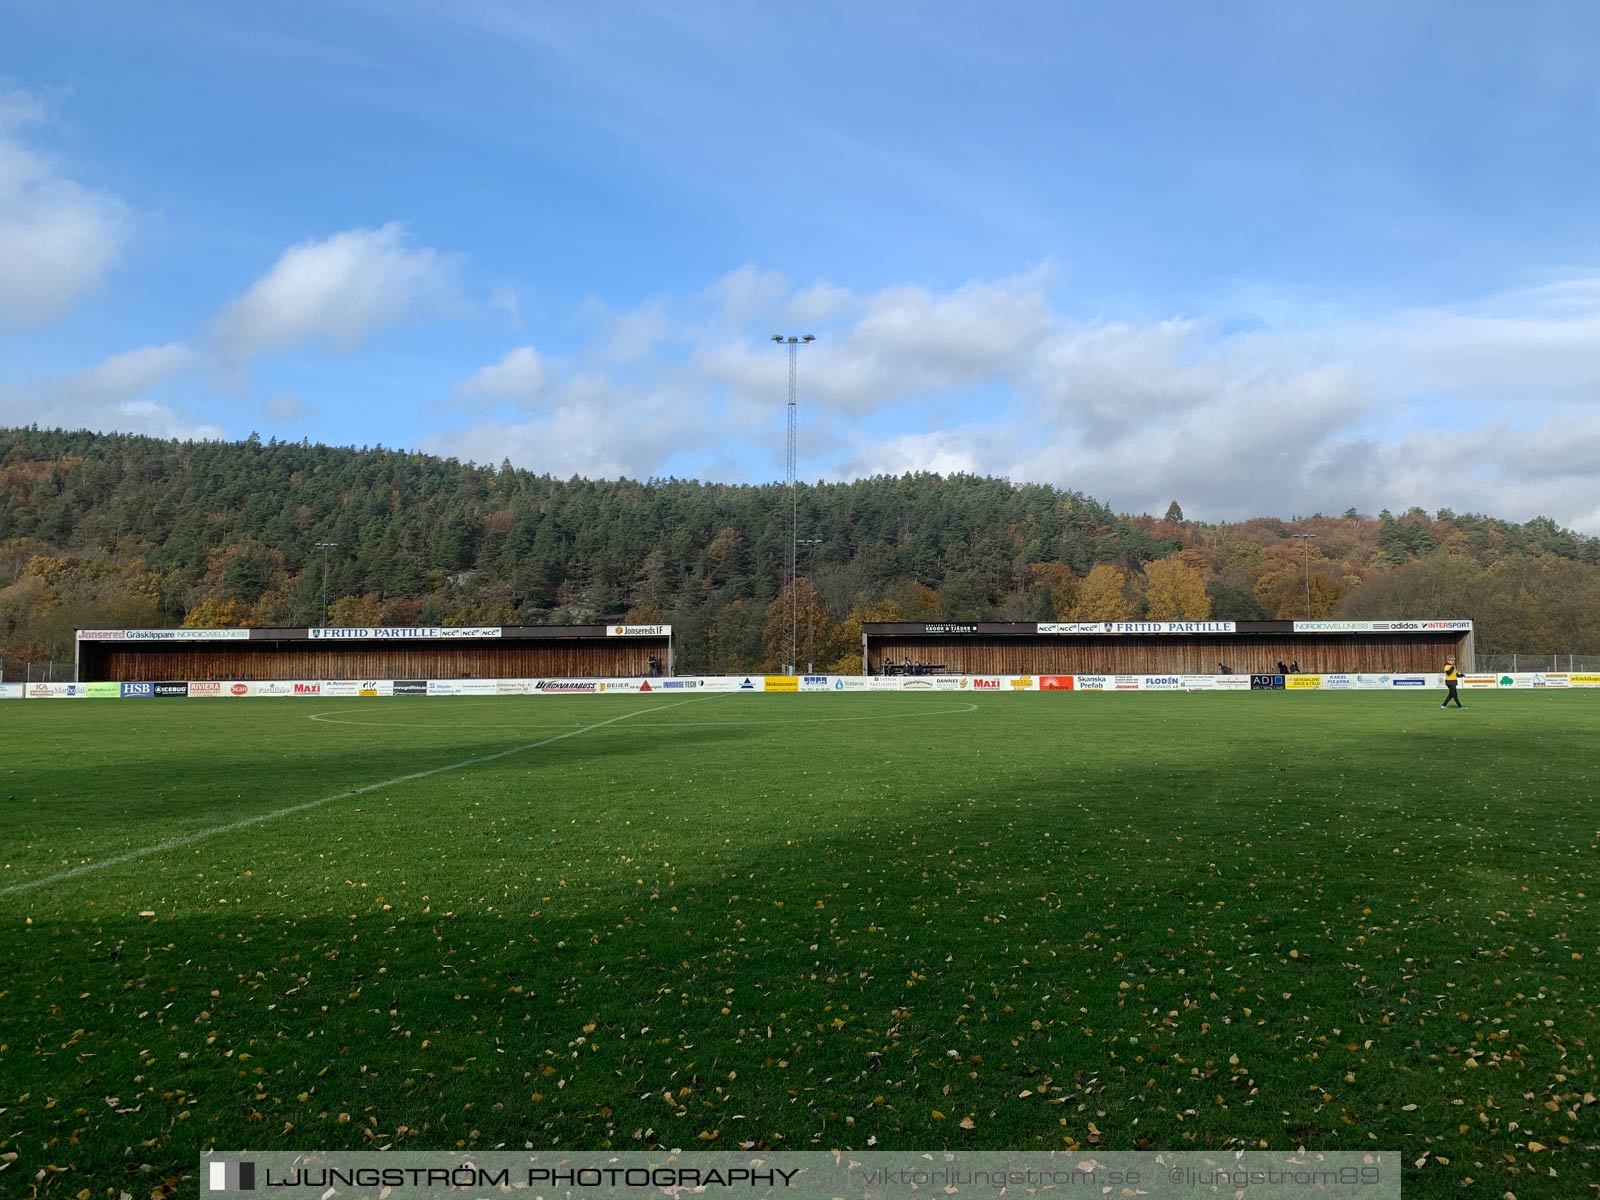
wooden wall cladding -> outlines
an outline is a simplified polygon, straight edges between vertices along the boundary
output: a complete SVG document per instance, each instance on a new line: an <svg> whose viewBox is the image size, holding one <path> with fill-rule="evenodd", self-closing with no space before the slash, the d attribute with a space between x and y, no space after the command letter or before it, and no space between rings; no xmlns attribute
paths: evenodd
<svg viewBox="0 0 1600 1200"><path fill-rule="evenodd" d="M1375 635L1331 636L1100 637L899 637L871 640L868 645L869 674L882 674L884 661L940 665L942 673L976 675L1043 674L1216 674L1221 663L1239 674L1275 672L1277 662L1298 663L1302 673L1381 673L1441 671L1446 654L1457 653L1462 637L1455 635Z"/></svg>
<svg viewBox="0 0 1600 1200"><path fill-rule="evenodd" d="M433 642L343 643L232 642L191 645L108 643L81 645L80 676L83 681L399 679L516 678L610 678L648 675L650 655L656 655L664 672L668 653L665 639L617 638L587 641L574 639L457 644Z"/></svg>

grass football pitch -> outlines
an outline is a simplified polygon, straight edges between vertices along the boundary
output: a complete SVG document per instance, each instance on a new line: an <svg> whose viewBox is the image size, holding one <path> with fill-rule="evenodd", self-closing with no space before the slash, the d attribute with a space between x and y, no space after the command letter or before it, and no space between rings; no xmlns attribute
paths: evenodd
<svg viewBox="0 0 1600 1200"><path fill-rule="evenodd" d="M1440 712L1437 694L850 695L24 703L0 706L0 1194L105 1197L193 1192L202 1148L1293 1148L1402 1150L1408 1196L1579 1196L1600 1176L1600 918L1600 691L1551 694L1466 692L1467 712Z"/></svg>

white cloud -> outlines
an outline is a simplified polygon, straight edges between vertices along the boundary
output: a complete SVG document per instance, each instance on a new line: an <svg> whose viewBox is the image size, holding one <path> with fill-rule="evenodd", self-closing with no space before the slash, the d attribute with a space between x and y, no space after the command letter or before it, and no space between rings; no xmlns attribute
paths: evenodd
<svg viewBox="0 0 1600 1200"><path fill-rule="evenodd" d="M741 328L757 317L770 314L788 293L790 286L787 278L777 271L761 269L752 264L747 264L724 276L710 287L707 294L720 304L722 320L731 327Z"/></svg>
<svg viewBox="0 0 1600 1200"><path fill-rule="evenodd" d="M215 326L216 341L226 357L239 361L255 355L324 340L341 350L351 351L375 330L398 322L428 304L441 302L451 291L452 269L448 258L432 248L412 246L402 226L392 222L376 229L357 228L338 233L320 241L305 241L287 249L270 269L225 310Z"/></svg>
<svg viewBox="0 0 1600 1200"><path fill-rule="evenodd" d="M524 423L494 419L463 430L442 433L425 440L424 449L478 462L497 463L508 457L518 465L563 477L575 474L593 478L648 478L661 472L672 455L691 449L705 453L717 436L714 427L696 419L695 397L666 387L649 392L619 387L602 376L578 376L564 385L534 417Z"/></svg>
<svg viewBox="0 0 1600 1200"><path fill-rule="evenodd" d="M793 294L778 315L782 325L811 328L833 323L852 311L858 304L857 298L847 289L821 281Z"/></svg>
<svg viewBox="0 0 1600 1200"><path fill-rule="evenodd" d="M921 470L981 472L1080 489L1124 511L1159 511L1174 497L1201 520L1420 506L1489 512L1521 520L1542 513L1586 531L1600 532L1600 418L1574 415L1572 399L1600 399L1600 276L1578 275L1472 302L1340 324L1323 318L1269 332L1230 333L1204 313L1139 322L1073 321L1050 302L1045 272L942 289L900 284L862 295L822 283L794 292L780 275L751 266L729 274L693 303L656 302L639 313L645 337L618 342L612 317L594 347L567 359L542 360L529 422L489 424L436 438L438 447L496 462L502 455L543 470L643 477L684 461L755 480L773 477L781 460L786 355L766 341L768 317L820 339L800 352L801 474L834 478ZM509 358L473 377L484 393L514 399ZM786 319L808 304L820 323L802 328Z"/></svg>
<svg viewBox="0 0 1600 1200"><path fill-rule="evenodd" d="M523 321L519 296L513 287L499 287L492 291L487 302L490 308L503 314L512 332L520 332L523 326Z"/></svg>
<svg viewBox="0 0 1600 1200"><path fill-rule="evenodd" d="M215 424L193 421L170 402L149 395L187 373L198 361L196 354L182 343L145 347L111 356L96 365L71 375L0 386L0 424L36 423L47 426L147 434L180 438L222 438L226 432Z"/></svg>
<svg viewBox="0 0 1600 1200"><path fill-rule="evenodd" d="M510 400L528 407L537 400L544 385L546 376L545 364L538 352L532 346L521 346L507 353L499 362L483 367L456 386L452 393L452 400L457 403L493 403Z"/></svg>
<svg viewBox="0 0 1600 1200"><path fill-rule="evenodd" d="M195 363L195 352L181 342L163 345L143 347L111 356L96 365L70 377L65 386L74 394L84 398L101 399L142 393L182 372Z"/></svg>
<svg viewBox="0 0 1600 1200"><path fill-rule="evenodd" d="M286 423L301 421L314 416L320 411L317 407L291 394L277 394L268 399L264 407L264 415L273 422Z"/></svg>
<svg viewBox="0 0 1600 1200"><path fill-rule="evenodd" d="M34 152L16 136L17 129L45 118L44 105L30 94L14 88L0 91L0 321L34 327L58 318L93 290L120 258L128 224L127 208L115 196L83 185L65 175L57 164Z"/></svg>

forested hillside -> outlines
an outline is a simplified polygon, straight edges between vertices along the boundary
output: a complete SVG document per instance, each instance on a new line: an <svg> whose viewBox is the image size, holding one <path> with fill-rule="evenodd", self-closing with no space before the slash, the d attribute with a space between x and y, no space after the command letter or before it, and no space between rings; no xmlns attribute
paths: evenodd
<svg viewBox="0 0 1600 1200"><path fill-rule="evenodd" d="M0 430L0 657L11 660L70 659L77 626L298 625L322 622L325 541L329 621L336 624L576 624L621 615L673 623L682 670L736 671L777 664L788 639L789 495L781 485L568 480L396 451L275 442L199 443L28 428ZM1600 652L1600 544L1539 519L1522 524L1451 512L1264 518L1219 526L1186 521L1176 501L1162 519L1120 516L1080 493L989 478L920 474L800 487L801 658L821 666L859 654L859 622L872 619L1241 618L1272 616L1465 615L1479 621L1479 650Z"/></svg>

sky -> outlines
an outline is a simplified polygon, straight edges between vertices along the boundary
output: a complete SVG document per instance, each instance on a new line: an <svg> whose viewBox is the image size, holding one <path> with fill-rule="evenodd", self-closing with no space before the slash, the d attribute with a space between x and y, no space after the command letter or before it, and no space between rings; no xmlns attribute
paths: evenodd
<svg viewBox="0 0 1600 1200"><path fill-rule="evenodd" d="M826 480L923 470L976 472L1079 489L1125 512L1160 512L1175 498L1194 520L1438 508L1558 522L1600 535L1600 5L1589 3L1016 3L747 4L348 0L242 5L9 0L0 18L0 423L399 447L571 476L766 481L783 478L787 362L770 334L815 334L799 360L800 476Z"/></svg>

